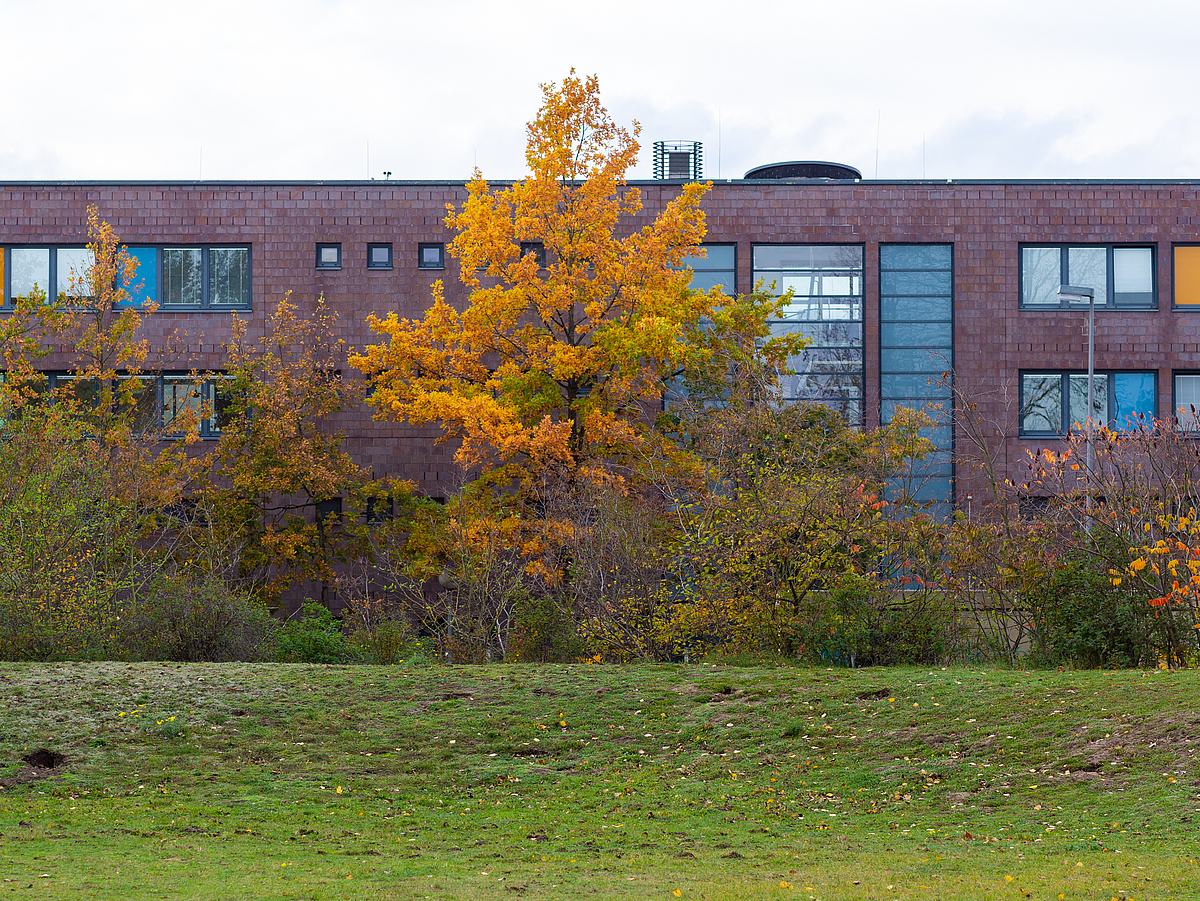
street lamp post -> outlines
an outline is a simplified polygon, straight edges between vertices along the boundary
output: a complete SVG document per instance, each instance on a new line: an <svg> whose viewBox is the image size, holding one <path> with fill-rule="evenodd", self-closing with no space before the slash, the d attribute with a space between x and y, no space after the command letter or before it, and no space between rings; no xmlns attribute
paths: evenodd
<svg viewBox="0 0 1200 901"><path fill-rule="evenodd" d="M1087 383L1087 413L1085 447L1085 463L1088 488L1085 499L1086 511L1089 530L1091 525L1092 499L1090 487L1093 456L1094 373L1094 318L1095 304L1094 289L1090 287L1061 285L1058 294L1060 303L1066 306L1087 300L1088 306L1088 346Z"/></svg>

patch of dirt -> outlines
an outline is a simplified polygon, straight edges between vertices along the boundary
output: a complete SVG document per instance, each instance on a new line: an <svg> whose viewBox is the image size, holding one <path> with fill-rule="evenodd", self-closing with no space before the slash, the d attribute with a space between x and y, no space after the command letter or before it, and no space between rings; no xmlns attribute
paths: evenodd
<svg viewBox="0 0 1200 901"><path fill-rule="evenodd" d="M23 756L22 760L31 766L39 768L52 769L62 766L66 761L65 755L45 748L41 748Z"/></svg>

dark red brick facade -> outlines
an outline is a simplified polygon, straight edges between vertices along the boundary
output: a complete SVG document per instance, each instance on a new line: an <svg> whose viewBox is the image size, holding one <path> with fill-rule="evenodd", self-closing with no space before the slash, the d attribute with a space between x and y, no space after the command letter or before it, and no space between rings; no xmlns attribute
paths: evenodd
<svg viewBox="0 0 1200 901"><path fill-rule="evenodd" d="M1039 442L1018 437L1018 373L1024 369L1085 369L1084 315L1072 312L1019 309L1019 246L1025 242L1153 244L1156 249L1157 309L1097 311L1096 368L1157 371L1159 416L1171 414L1173 372L1200 369L1200 310L1173 310L1172 244L1200 241L1200 183L970 182L717 182L705 201L710 242L737 242L737 291L751 289L751 246L756 243L864 244L866 385L868 426L878 420L880 243L950 243L954 249L954 350L957 386L980 401L984 415L1003 425L1005 457L1011 467ZM83 243L86 238L86 210L93 203L127 244L248 243L252 246L253 309L246 314L252 335L262 334L267 313L288 289L303 306L323 292L341 316L341 336L353 347L373 340L364 320L372 312L418 316L428 300L430 282L441 276L451 303L464 298L452 258L441 272L417 269L418 243L450 240L443 221L446 204L463 201L463 184L395 182L349 183L0 184L0 245ZM431 433L394 424L375 424L365 410L342 418L354 454L377 474L410 478L429 496L446 496L458 480L449 449L433 445ZM176 329L187 338L188 366L219 368L232 314L165 312L150 318L145 333L157 345ZM677 183L642 182L646 221L678 191ZM315 246L322 241L342 244L342 269L326 272L315 267ZM368 243L394 244L392 270L367 269ZM969 473L959 466L958 502L972 489Z"/></svg>

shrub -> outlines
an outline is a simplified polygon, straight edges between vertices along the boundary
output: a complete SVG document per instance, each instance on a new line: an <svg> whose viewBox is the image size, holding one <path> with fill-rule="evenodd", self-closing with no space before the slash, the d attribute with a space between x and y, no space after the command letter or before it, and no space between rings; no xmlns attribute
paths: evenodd
<svg viewBox="0 0 1200 901"><path fill-rule="evenodd" d="M512 660L524 662L564 662L576 660L583 652L583 643L579 638L572 618L551 595L532 596L522 591L516 598L514 609L514 626L510 634L509 654Z"/></svg>
<svg viewBox="0 0 1200 901"><path fill-rule="evenodd" d="M346 640L341 625L324 605L307 599L302 605L299 615L290 619L275 631L271 656L276 662L334 664L354 662L357 657L354 647Z"/></svg>
<svg viewBox="0 0 1200 901"><path fill-rule="evenodd" d="M125 656L135 659L224 662L258 660L274 627L274 622L265 607L249 595L232 590L221 580L212 576L196 581L177 575L160 581L137 600L128 604L119 623L118 640Z"/></svg>
<svg viewBox="0 0 1200 901"><path fill-rule="evenodd" d="M1087 559L1070 559L1030 593L1029 601L1034 613L1035 656L1051 665L1068 664L1087 668L1136 666L1154 659L1153 640L1136 596L1115 589L1106 570Z"/></svg>

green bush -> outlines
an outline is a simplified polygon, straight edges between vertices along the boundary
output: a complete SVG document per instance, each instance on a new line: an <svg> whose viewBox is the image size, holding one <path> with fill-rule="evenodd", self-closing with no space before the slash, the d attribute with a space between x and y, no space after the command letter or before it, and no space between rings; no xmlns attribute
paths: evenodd
<svg viewBox="0 0 1200 901"><path fill-rule="evenodd" d="M1146 618L1135 597L1114 587L1107 570L1093 560L1082 558L1070 558L1027 597L1034 614L1034 659L1052 665L1065 664L1087 668L1110 667L1132 667L1151 662L1154 658L1152 634Z"/></svg>
<svg viewBox="0 0 1200 901"><path fill-rule="evenodd" d="M307 599L302 605L299 615L291 618L274 632L271 657L276 662L299 663L334 664L354 662L358 659L358 654L352 644L345 637L341 625L324 605Z"/></svg>
<svg viewBox="0 0 1200 901"><path fill-rule="evenodd" d="M578 636L573 619L551 595L534 597L522 591L515 599L513 616L514 624L509 637L508 659L523 662L568 662L577 659L584 651L583 643Z"/></svg>
<svg viewBox="0 0 1200 901"><path fill-rule="evenodd" d="M249 595L233 590L221 580L212 576L196 581L180 575L161 580L135 600L128 603L120 620L117 636L124 656L137 660L208 661L214 662L259 660L275 624L265 607Z"/></svg>
<svg viewBox="0 0 1200 901"><path fill-rule="evenodd" d="M415 657L423 661L426 655L424 649L405 623L396 620L386 619L373 624L370 629L360 628L352 632L350 640L353 647L365 662L378 665L392 665L406 661L413 662Z"/></svg>

